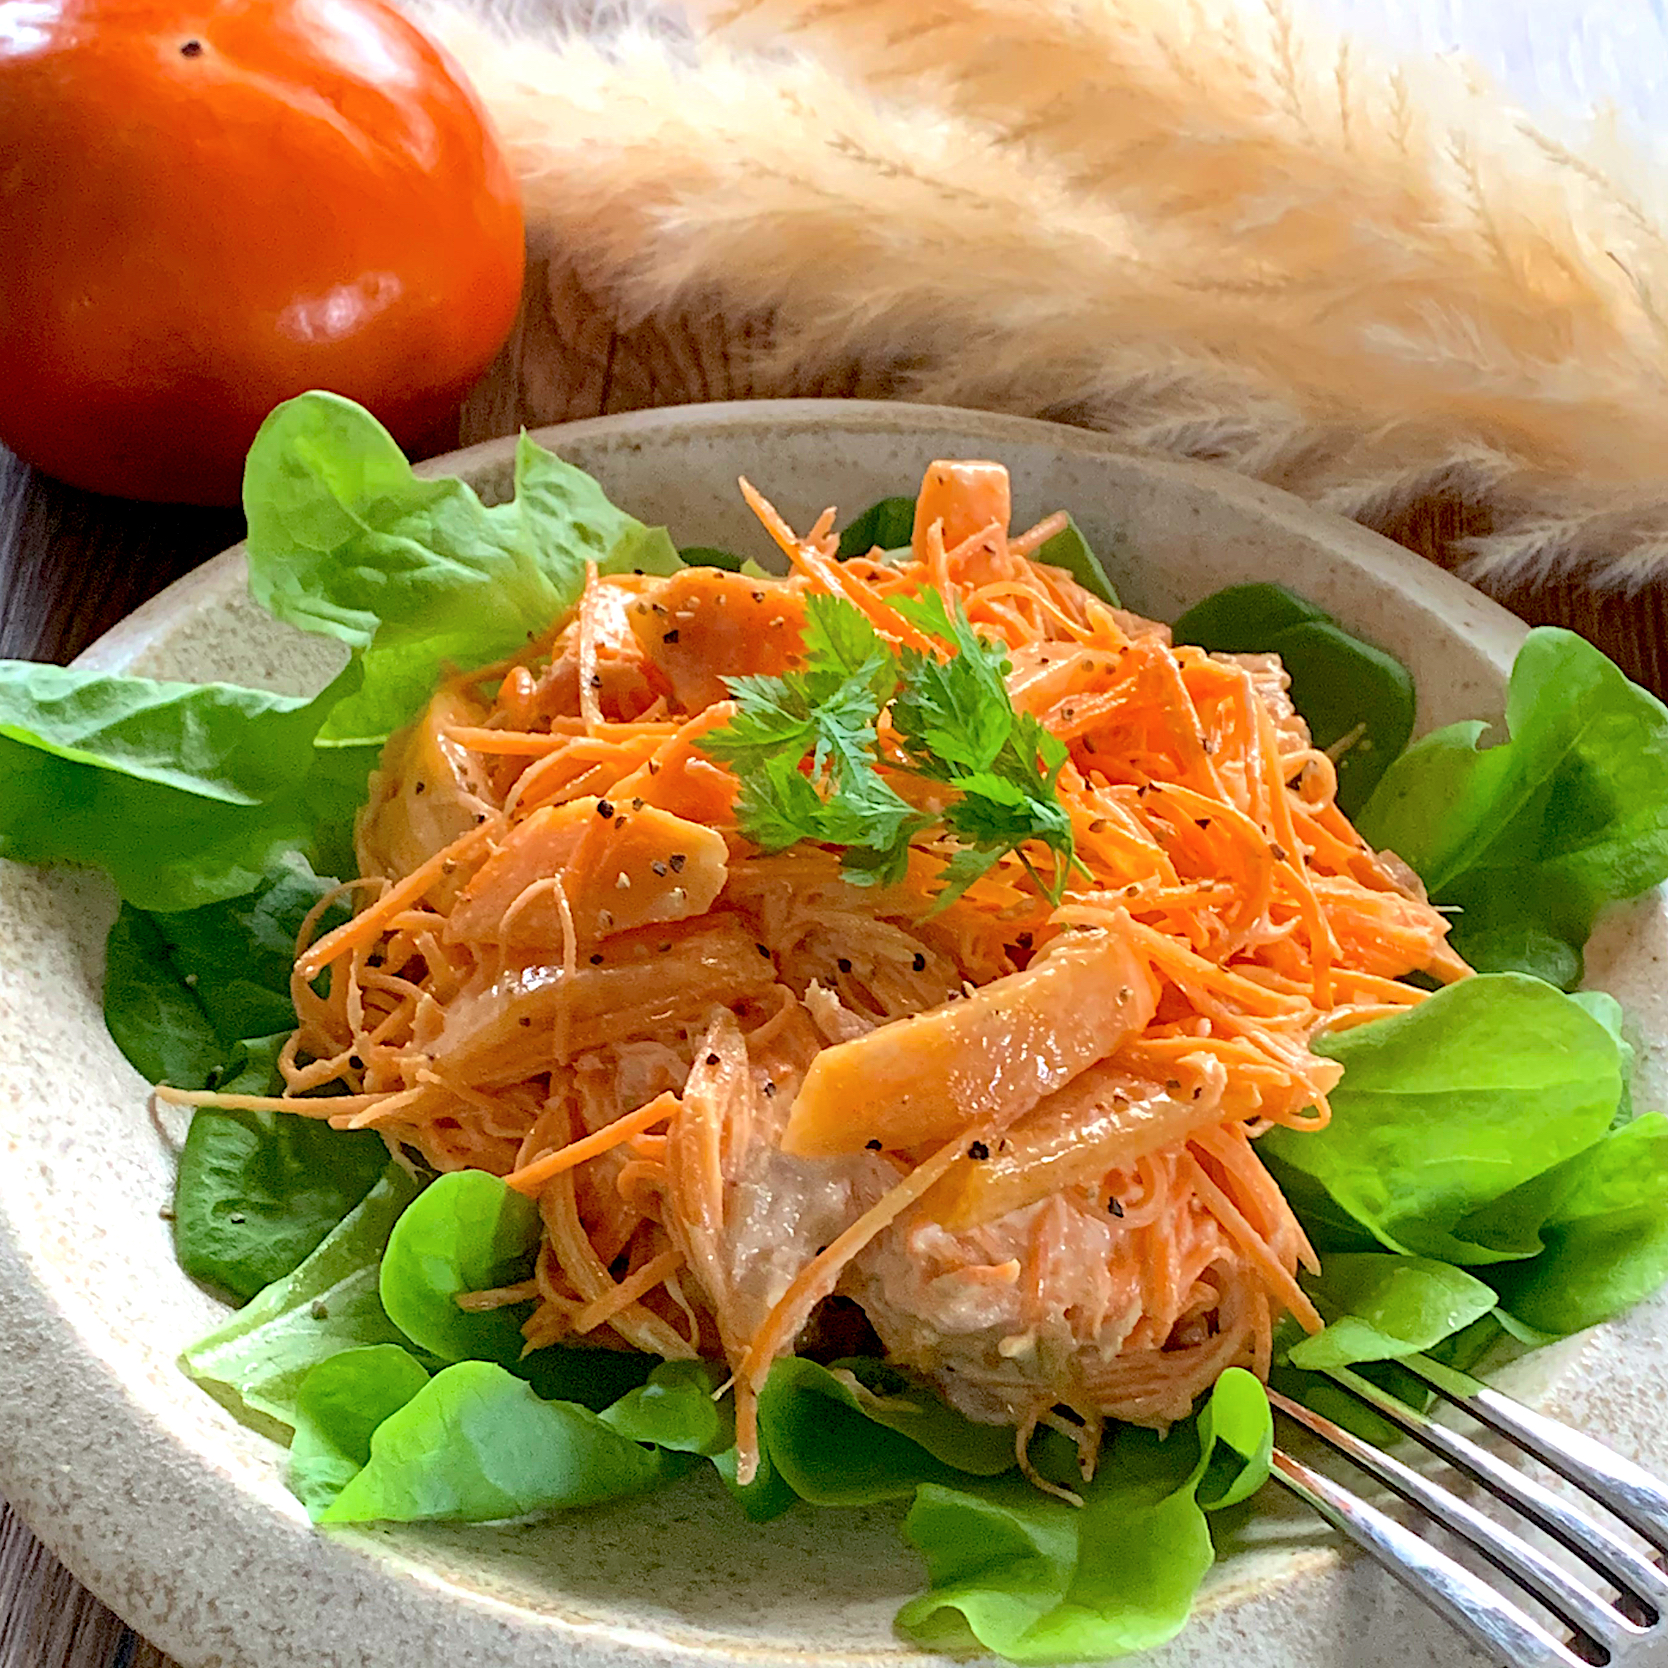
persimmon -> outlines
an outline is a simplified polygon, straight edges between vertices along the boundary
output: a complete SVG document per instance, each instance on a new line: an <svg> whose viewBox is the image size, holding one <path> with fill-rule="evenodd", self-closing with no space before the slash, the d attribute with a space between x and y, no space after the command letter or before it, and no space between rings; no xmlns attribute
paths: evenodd
<svg viewBox="0 0 1668 1668"><path fill-rule="evenodd" d="M90 490L158 501L236 502L245 450L272 405L309 388L330 388L366 404L410 450L435 449L451 440L460 399L502 345L515 316L523 275L523 224L516 184L485 112L450 56L389 4L358 0L0 0L0 440L49 474Z"/></svg>

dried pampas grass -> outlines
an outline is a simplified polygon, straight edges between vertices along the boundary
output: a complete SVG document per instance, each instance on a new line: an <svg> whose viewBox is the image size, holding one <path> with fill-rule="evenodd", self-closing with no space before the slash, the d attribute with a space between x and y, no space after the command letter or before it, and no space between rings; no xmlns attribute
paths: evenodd
<svg viewBox="0 0 1668 1668"><path fill-rule="evenodd" d="M1103 429L1131 447L1220 461L1382 529L1432 497L1465 505L1476 533L1457 553L1469 575L1497 580L1568 574L1627 588L1668 569L1668 327L1668 214L1645 167L1604 134L1577 148L1550 138L1456 67L1438 62L1386 73L1258 0L718 0L688 28L657 17L596 16L562 34L448 4L424 16L464 63L494 114L524 182L531 227L631 318L689 306L761 323L755 378L857 366L904 396L1059 418Z"/></svg>

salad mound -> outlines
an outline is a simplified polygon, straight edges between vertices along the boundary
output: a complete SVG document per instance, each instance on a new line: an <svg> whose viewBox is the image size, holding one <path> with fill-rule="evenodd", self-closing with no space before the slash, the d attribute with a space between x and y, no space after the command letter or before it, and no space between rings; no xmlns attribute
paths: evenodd
<svg viewBox="0 0 1668 1668"><path fill-rule="evenodd" d="M1407 673L1306 602L1268 584L1219 593L1167 628L1123 611L1095 555L1064 514L1014 537L998 465L935 464L919 495L798 537L743 483L791 563L784 580L716 551L684 552L610 505L595 483L523 438L513 501L486 509L460 481L419 481L367 413L316 394L275 411L249 457L251 589L278 616L347 644L345 670L312 700L15 665L0 668L0 853L104 867L125 899L109 945L105 1014L117 1043L163 1097L195 1105L174 1203L181 1266L240 1305L184 1366L241 1418L288 1444L291 1485L319 1521L500 1519L662 1489L708 1466L755 1522L794 1508L899 1499L929 1582L898 1623L920 1641L1039 1662L1102 1658L1168 1638L1212 1559L1211 1518L1261 1486L1273 1435L1261 1381L1371 1428L1325 1374L1350 1363L1409 1399L1423 1393L1395 1360L1424 1350L1463 1365L1608 1319L1668 1277L1668 1121L1632 1106L1625 1018L1611 998L1572 987L1596 912L1668 876L1668 711L1571 633L1531 632L1512 676L1504 741L1464 724L1414 742Z"/></svg>

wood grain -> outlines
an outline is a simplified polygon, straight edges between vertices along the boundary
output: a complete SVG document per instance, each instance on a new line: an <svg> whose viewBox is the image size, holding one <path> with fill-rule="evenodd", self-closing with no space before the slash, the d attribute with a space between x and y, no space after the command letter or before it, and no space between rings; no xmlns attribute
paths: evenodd
<svg viewBox="0 0 1668 1668"><path fill-rule="evenodd" d="M785 396L886 397L885 380L857 375L761 385L748 370L748 350L759 328L690 317L621 326L559 263L536 260L520 321L499 360L468 400L460 417L461 444L514 432L521 425L687 402ZM242 535L241 517L232 511L132 504L98 497L51 482L0 450L0 656L67 661L140 603ZM135 1637L54 1561L0 1502L0 1668L169 1668L164 1658ZM1533 623L1562 624L1585 634L1642 684L1668 695L1668 586L1655 586L1633 597L1598 593L1566 583L1496 591L1497 598ZM1463 505L1433 500L1418 506L1392 534L1420 554L1453 566L1456 542L1479 529Z"/></svg>

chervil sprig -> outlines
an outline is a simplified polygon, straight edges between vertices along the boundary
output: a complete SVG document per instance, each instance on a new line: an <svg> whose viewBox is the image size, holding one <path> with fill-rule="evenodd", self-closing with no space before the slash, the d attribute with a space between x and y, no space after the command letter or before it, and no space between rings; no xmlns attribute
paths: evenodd
<svg viewBox="0 0 1668 1668"><path fill-rule="evenodd" d="M769 852L806 840L842 848L846 876L860 882L895 883L906 871L911 841L937 826L959 846L946 865L937 905L942 908L1011 851L1018 852L1040 890L1057 903L1074 856L1071 825L1055 789L1068 750L1029 714L1016 713L1006 691L1006 650L977 636L959 605L953 610L930 588L914 599L890 599L896 610L946 649L943 656L891 645L856 607L841 598L817 596L808 599L804 668L778 677L750 676L727 680L737 708L731 723L704 736L703 751L734 768L740 782L737 809L740 832ZM939 787L937 814L917 809L893 787L887 777L914 775ZM1054 874L1045 881L1023 849L1032 840L1055 853ZM884 757L879 736L884 714L891 746Z"/></svg>

